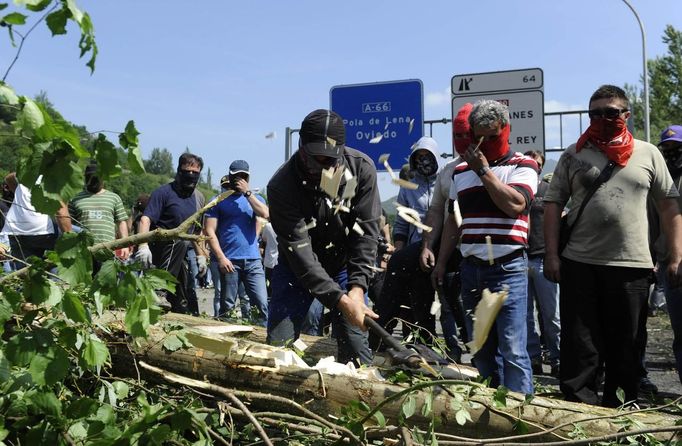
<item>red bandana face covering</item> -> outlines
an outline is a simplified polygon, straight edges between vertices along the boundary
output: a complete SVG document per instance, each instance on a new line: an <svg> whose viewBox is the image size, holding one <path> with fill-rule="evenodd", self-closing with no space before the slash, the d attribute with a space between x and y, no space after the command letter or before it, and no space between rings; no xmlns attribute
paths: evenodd
<svg viewBox="0 0 682 446"><path fill-rule="evenodd" d="M465 152L471 143L470 130L470 126L468 120L470 114L473 107L472 103L466 103L458 112L453 122L453 141L456 151L461 155ZM455 134L466 134L467 136L463 138L457 138Z"/></svg>
<svg viewBox="0 0 682 446"><path fill-rule="evenodd" d="M626 121L620 117L615 119L601 118L592 118L591 123L587 130L582 134L576 144L576 152L582 150L588 140L603 151L609 160L614 162L621 167L625 167L632 153L634 146L634 138L627 128Z"/></svg>
<svg viewBox="0 0 682 446"><path fill-rule="evenodd" d="M502 128L500 134L493 140L483 141L479 147L483 154L489 162L495 161L506 155L509 151L509 143L508 143L510 132L510 125L508 124ZM473 141L474 145L478 141Z"/></svg>

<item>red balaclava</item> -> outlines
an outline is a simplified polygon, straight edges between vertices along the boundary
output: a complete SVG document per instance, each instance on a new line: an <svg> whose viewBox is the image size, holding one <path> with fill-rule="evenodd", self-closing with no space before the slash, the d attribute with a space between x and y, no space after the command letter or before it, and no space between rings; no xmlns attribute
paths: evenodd
<svg viewBox="0 0 682 446"><path fill-rule="evenodd" d="M507 155L510 149L508 139L509 141L510 129L510 123L502 127L499 136L495 139L491 141L484 141L480 144L479 148L489 162L495 161ZM473 144L477 144L477 141L472 141Z"/></svg>
<svg viewBox="0 0 682 446"><path fill-rule="evenodd" d="M468 119L473 107L473 103L465 103L459 110L453 122L453 144L458 154L462 155L467 149L471 143L470 130L470 125ZM466 134L467 138L456 138L454 134Z"/></svg>
<svg viewBox="0 0 682 446"><path fill-rule="evenodd" d="M619 166L624 167L632 154L634 146L634 138L627 128L626 120L620 117L612 119L601 117L591 118L591 123L587 130L581 135L576 144L576 152L579 152L585 145L588 140L603 151L609 160L614 162Z"/></svg>

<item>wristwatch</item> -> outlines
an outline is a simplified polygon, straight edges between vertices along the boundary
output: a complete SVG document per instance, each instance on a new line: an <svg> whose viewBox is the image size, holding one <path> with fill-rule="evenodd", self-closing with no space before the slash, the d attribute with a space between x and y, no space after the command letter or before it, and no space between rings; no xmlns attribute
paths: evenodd
<svg viewBox="0 0 682 446"><path fill-rule="evenodd" d="M484 176L486 173L490 171L490 168L488 166L484 166L482 167L476 171L477 175L480 177Z"/></svg>
<svg viewBox="0 0 682 446"><path fill-rule="evenodd" d="M245 192L244 195L247 198L251 196L252 195L252 191L249 190Z"/></svg>

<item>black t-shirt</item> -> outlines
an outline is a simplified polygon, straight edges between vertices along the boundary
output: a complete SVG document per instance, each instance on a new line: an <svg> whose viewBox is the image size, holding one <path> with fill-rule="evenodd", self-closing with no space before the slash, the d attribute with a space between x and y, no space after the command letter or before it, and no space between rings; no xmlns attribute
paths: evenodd
<svg viewBox="0 0 682 446"><path fill-rule="evenodd" d="M548 183L542 180L538 185L537 191L530 207L530 228L528 238L529 244L528 255L542 255L545 251L544 228L544 196L549 187Z"/></svg>

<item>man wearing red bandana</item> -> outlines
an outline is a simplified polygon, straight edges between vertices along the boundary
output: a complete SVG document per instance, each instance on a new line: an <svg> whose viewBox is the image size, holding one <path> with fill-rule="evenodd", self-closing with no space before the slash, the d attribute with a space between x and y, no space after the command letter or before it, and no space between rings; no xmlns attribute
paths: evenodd
<svg viewBox="0 0 682 446"><path fill-rule="evenodd" d="M463 138L454 137L455 147L465 161L455 167L449 195L451 202L457 201L461 214L461 224L452 217L445 222L437 261L433 275L437 284L443 283L446 263L459 242L462 256L460 267L462 297L464 308L468 314L466 322L469 333L472 333L473 321L471 317L484 289L497 292L507 288L508 295L484 344L474 357L476 366L482 377L491 378L491 385L495 387L501 384L514 391L529 394L533 393L531 364L526 347L527 282L527 264L528 210L538 185L538 166L534 160L510 149L508 142L510 127L508 107L496 101L485 100L474 103L468 118L470 126L470 144L459 144Z"/></svg>
<svg viewBox="0 0 682 446"><path fill-rule="evenodd" d="M547 278L560 283L561 345L560 387L568 400L615 407L621 404L615 392L620 387L625 393L625 401L636 401L639 389L641 349L639 339L646 314L647 300L653 265L648 243L647 200L650 196L655 202L668 238L670 253L667 276L676 287L680 281L679 267L682 256L682 220L677 201L679 194L668 171L664 158L654 145L634 139L625 124L630 115L628 98L623 90L616 86L603 85L594 92L589 103L590 126L575 144L564 151L555 170L550 188L545 197L545 239L546 247L544 271ZM568 243L562 252L558 251L559 228L562 210L570 198L573 202L566 218L573 229ZM616 164L610 177L595 191L576 223L578 211L594 181L609 162ZM605 367L605 383L601 401L598 395L597 369L603 360Z"/></svg>

